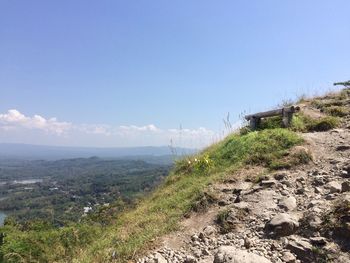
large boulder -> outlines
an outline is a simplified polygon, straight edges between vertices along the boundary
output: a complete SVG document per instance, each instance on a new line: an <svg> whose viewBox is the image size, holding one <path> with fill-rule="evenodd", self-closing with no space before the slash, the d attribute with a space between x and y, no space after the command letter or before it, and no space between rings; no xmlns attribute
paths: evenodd
<svg viewBox="0 0 350 263"><path fill-rule="evenodd" d="M235 247L231 246L221 246L215 256L214 261L213 263L271 263L271 261L263 257L243 250L237 249Z"/></svg>
<svg viewBox="0 0 350 263"><path fill-rule="evenodd" d="M282 213L275 216L268 222L267 223L265 227L266 232L270 235L273 235L278 237L291 235L291 234L295 233L298 227L299 227L299 223L292 217L288 214L284 213Z"/></svg>

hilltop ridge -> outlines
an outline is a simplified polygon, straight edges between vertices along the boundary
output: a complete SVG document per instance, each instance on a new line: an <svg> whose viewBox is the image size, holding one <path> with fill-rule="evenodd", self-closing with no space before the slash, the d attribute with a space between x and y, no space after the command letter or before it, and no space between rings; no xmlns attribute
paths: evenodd
<svg viewBox="0 0 350 263"><path fill-rule="evenodd" d="M294 115L291 127L283 129L280 117L273 117L262 121L258 130L252 132L247 126L195 155L188 156L177 161L170 174L155 191L117 214L113 214L113 206L93 216L98 220L89 220L57 229L35 224L22 227L10 222L1 229L3 236L0 247L0 255L4 262L87 262L189 263L270 262L349 262L350 212L349 158L350 154L350 89L345 89L340 92L310 99L304 98L295 103L301 108L300 113ZM103 224L106 214L109 224Z"/></svg>

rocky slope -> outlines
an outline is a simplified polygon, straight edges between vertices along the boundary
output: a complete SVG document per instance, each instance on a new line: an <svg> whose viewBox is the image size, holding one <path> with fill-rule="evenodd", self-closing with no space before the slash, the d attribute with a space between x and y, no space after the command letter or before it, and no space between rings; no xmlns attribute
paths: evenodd
<svg viewBox="0 0 350 263"><path fill-rule="evenodd" d="M293 150L311 152L313 156L313 161L307 164L276 172L268 172L260 167L251 167L243 169L238 173L232 174L232 179L219 184L213 185L208 189L208 193L215 201L209 206L205 212L192 214L181 223L182 230L162 238L161 244L146 256L138 260L139 263L167 263L186 262L213 263L236 262L240 263L257 262L265 263L272 262L350 262L350 154L350 117L347 115L342 118L342 123L340 127L328 131L303 133L306 142L305 146ZM303 111L320 115L321 113L309 105L302 105ZM349 102L345 100L346 107L349 107Z"/></svg>

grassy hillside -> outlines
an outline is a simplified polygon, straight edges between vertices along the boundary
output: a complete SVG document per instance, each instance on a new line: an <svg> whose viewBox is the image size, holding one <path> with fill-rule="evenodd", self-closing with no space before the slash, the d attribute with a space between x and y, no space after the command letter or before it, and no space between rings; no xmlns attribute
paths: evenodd
<svg viewBox="0 0 350 263"><path fill-rule="evenodd" d="M210 147L199 155L179 161L173 172L162 186L146 199L141 202L136 208L123 214L111 228L85 251L80 256L75 262L105 262L112 259L113 254L117 255L115 258L117 262L125 262L147 247L147 244L155 238L170 231L177 229L179 220L192 209L194 205L203 195L208 184L221 180L245 164L253 164L269 166L286 155L288 149L295 145L302 143L302 139L298 135L291 131L283 129L268 130L253 132L243 135L234 134L229 136L223 141Z"/></svg>
<svg viewBox="0 0 350 263"><path fill-rule="evenodd" d="M213 197L207 191L209 184L223 180L241 168L250 165L256 165L263 166L267 169L275 169L286 168L306 162L311 158L306 151L292 151L293 147L303 144L303 140L298 132L330 129L336 127L341 121L324 110L325 114L319 117L315 117L302 113L295 116L292 127L288 129L279 128L279 122L275 120L269 120L264 123L260 130L252 132L245 128L240 133L232 134L220 142L206 149L197 155L180 160L162 185L150 195L142 200L134 207L128 209L115 218L106 226L89 221L80 224L58 229L52 229L33 225L26 229L17 228L15 224L9 224L0 230L5 234L0 249L0 254L4 262L114 262L126 262L133 259L154 243L159 236L172 231L178 229L180 220L190 212L208 204ZM340 94L332 95L333 101L345 99L350 98L347 90ZM310 106L315 100L303 102Z"/></svg>

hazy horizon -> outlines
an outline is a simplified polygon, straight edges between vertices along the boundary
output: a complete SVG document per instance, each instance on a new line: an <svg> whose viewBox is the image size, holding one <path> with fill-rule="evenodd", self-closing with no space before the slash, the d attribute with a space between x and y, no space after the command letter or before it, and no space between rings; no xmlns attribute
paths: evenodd
<svg viewBox="0 0 350 263"><path fill-rule="evenodd" d="M198 152L198 149L183 148L164 146L125 147L76 147L62 146L44 145L22 144L0 143L0 160L10 160L14 159L23 160L56 160L78 158L88 158L93 157L113 159L139 159L155 161L151 158L159 158L159 161L164 161L166 156L167 161L173 161L174 158L195 153Z"/></svg>
<svg viewBox="0 0 350 263"><path fill-rule="evenodd" d="M87 148L106 149L116 149L114 148L120 149L127 148L125 149L134 148L162 148L164 147L171 148L171 145L162 145L156 146L152 145L136 146L127 146L123 147L117 146L105 146L107 147L99 146L67 146L63 145L45 144L38 144L24 143L0 142L0 145L18 145L37 146L49 147L66 148ZM175 147L174 145L174 148L184 148L182 147ZM187 148L190 149L196 149L194 148Z"/></svg>

